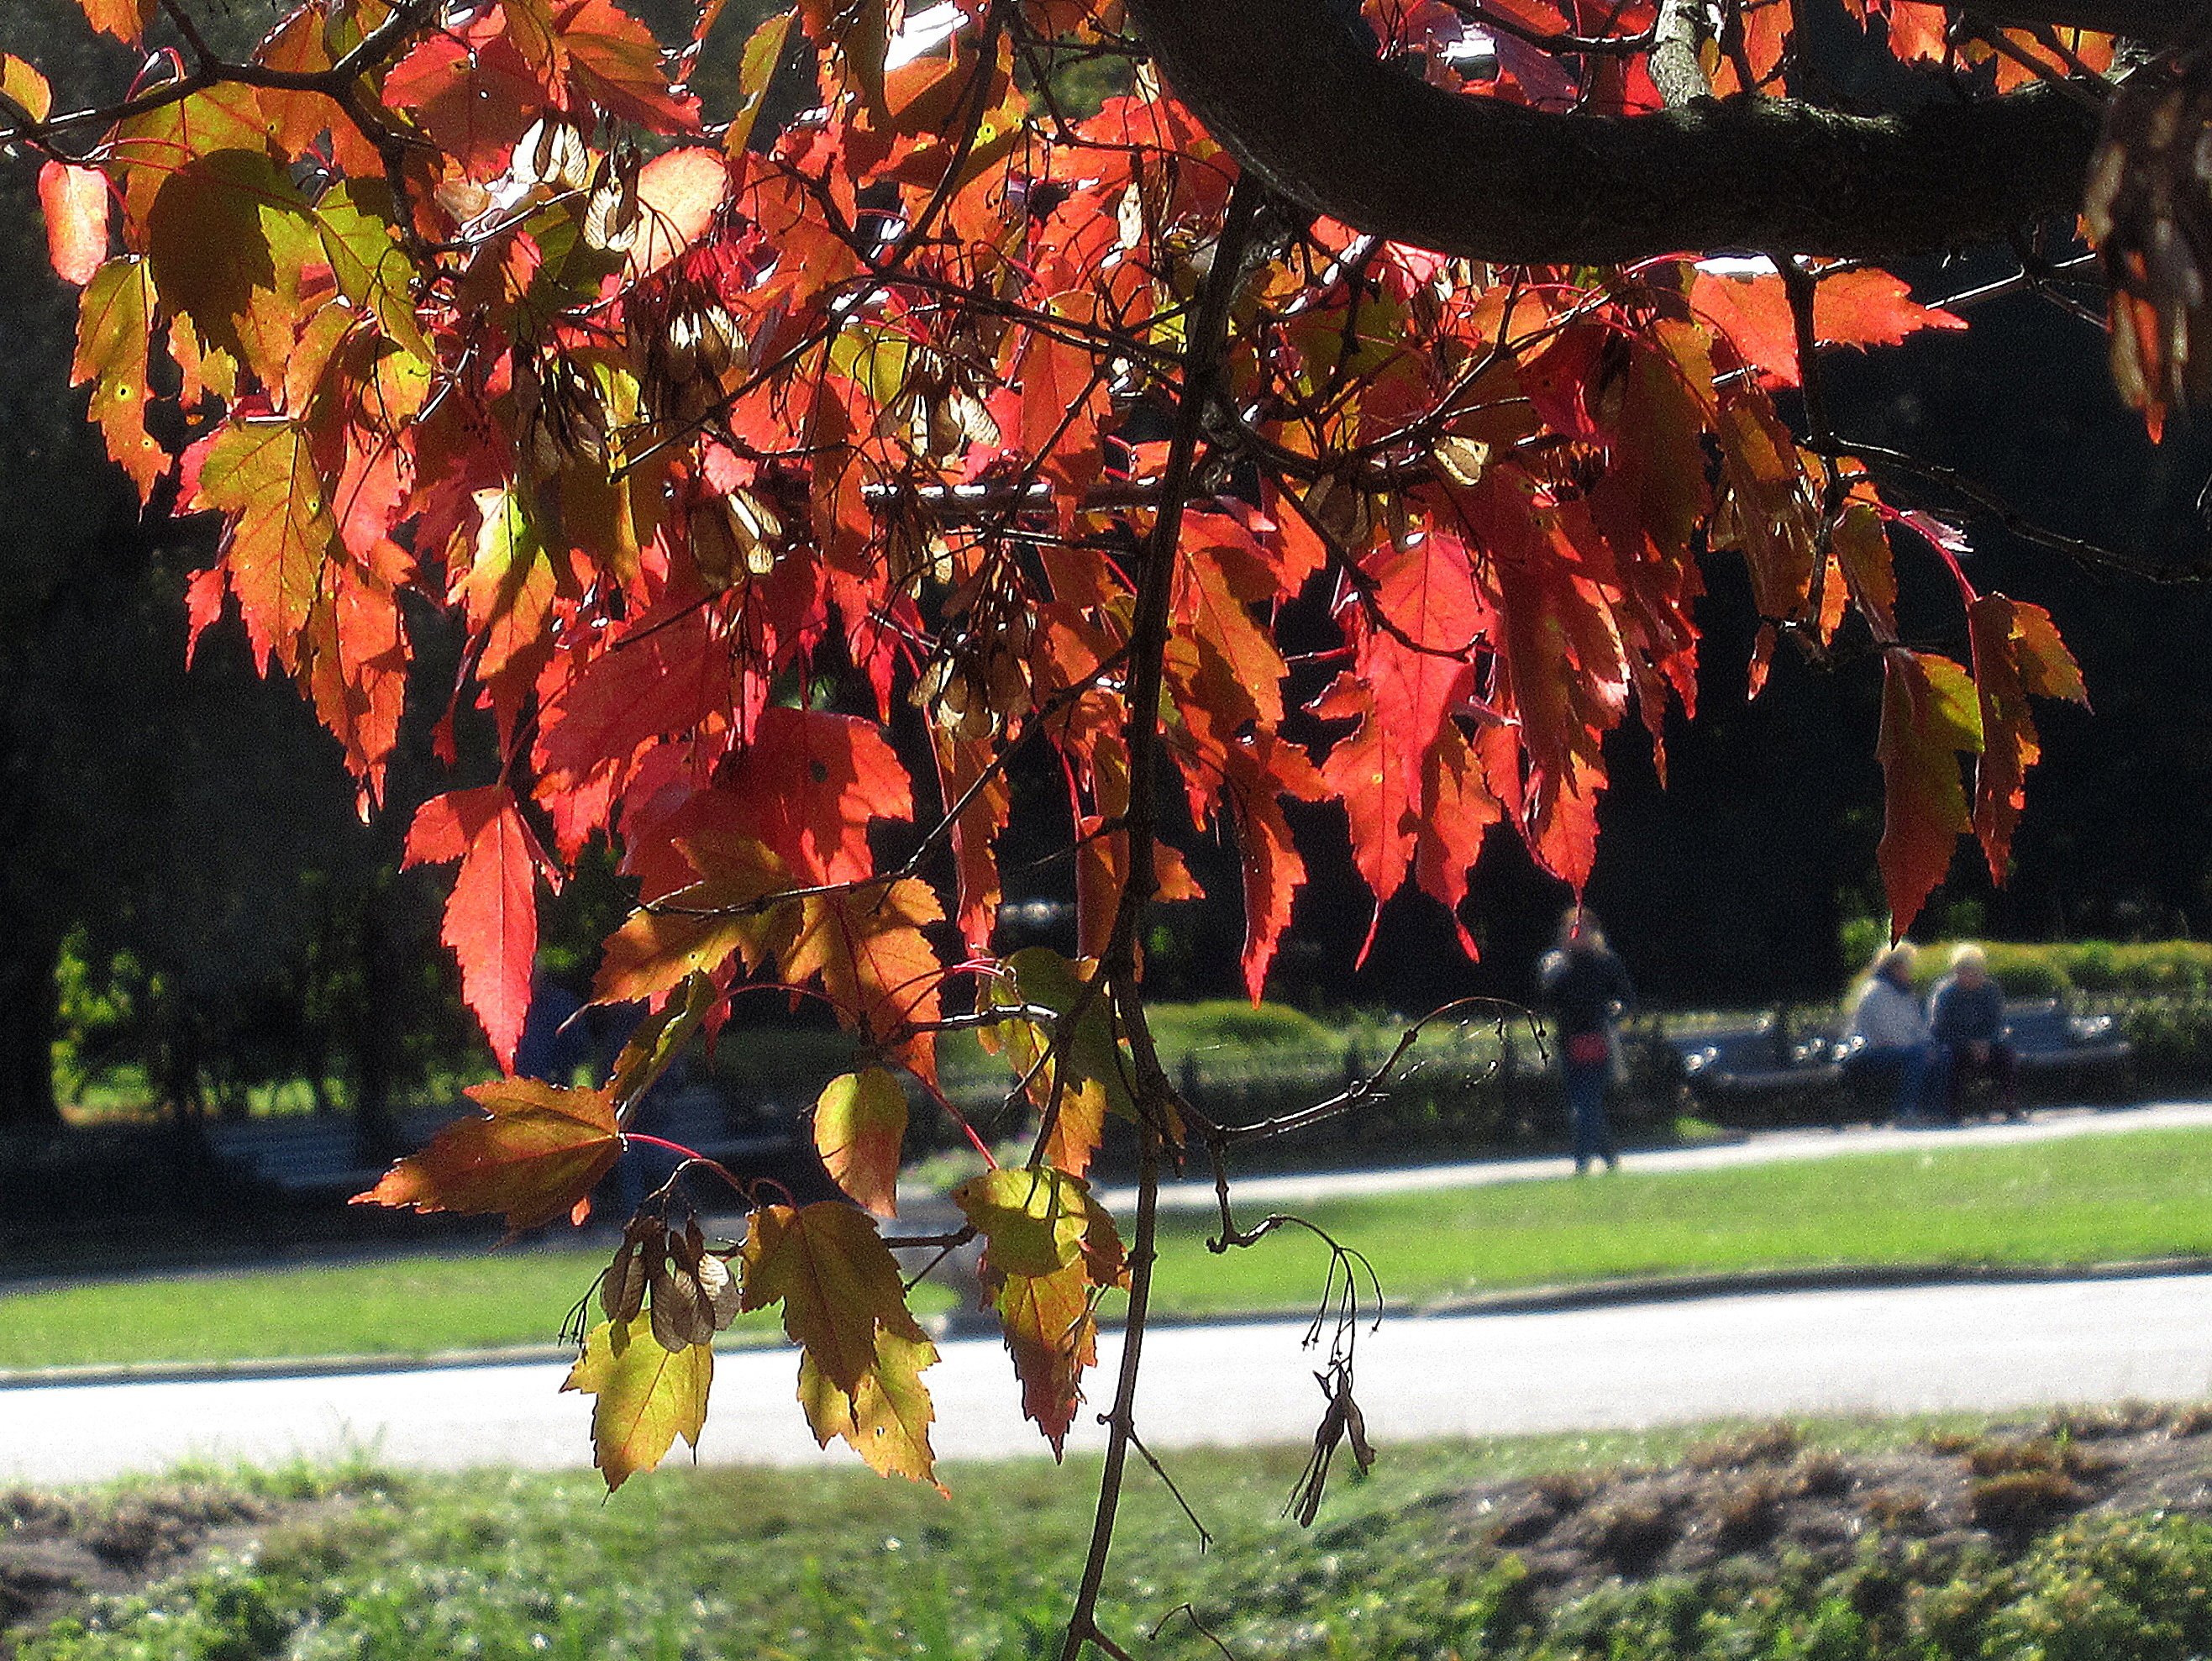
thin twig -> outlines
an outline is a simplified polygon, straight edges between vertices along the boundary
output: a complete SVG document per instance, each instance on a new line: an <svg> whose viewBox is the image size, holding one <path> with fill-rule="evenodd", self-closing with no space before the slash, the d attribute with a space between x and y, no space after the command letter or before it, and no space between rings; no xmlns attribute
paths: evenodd
<svg viewBox="0 0 2212 1661"><path fill-rule="evenodd" d="M1173 1096L1144 1022L1142 993L1134 971L1135 943L1157 887L1154 778L1170 599L1183 493L1188 491L1209 388L1222 362L1230 309L1260 198L1258 186L1246 174L1232 192L1185 349L1182 397L1164 484L1164 497L1140 564L1131 631L1127 736L1129 770L1128 869L1107 958L1097 978L1111 985L1137 1060L1139 1164L1137 1228L1128 1262L1130 1282L1115 1396L1106 1415L1109 1438L1090 1545L1061 1649L1061 1661L1077 1661L1087 1642L1114 1656L1121 1652L1100 1630L1097 1615L1134 1427L1134 1406L1157 1249L1158 1200L1163 1131L1158 1117L1172 1111Z"/></svg>
<svg viewBox="0 0 2212 1661"><path fill-rule="evenodd" d="M1199 1536L1200 1553L1209 1550L1213 1540L1211 1531L1207 1530L1184 1494L1161 1463L1133 1431L1130 1437L1132 1445L1167 1488Z"/></svg>
<svg viewBox="0 0 2212 1661"><path fill-rule="evenodd" d="M2112 569L2160 583L2195 583L2212 578L2212 563L2168 565L2053 531L2033 520L1994 490L1955 469L1924 460L1898 450L1839 437L1832 441L1838 459L1856 459L1919 478L1948 490L1986 512L2021 539L2063 554L2089 570Z"/></svg>

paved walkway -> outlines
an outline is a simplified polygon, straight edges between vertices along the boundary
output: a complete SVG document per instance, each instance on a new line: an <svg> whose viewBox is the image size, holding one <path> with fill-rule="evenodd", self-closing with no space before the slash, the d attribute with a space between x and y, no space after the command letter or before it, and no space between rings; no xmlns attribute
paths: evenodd
<svg viewBox="0 0 2212 1661"><path fill-rule="evenodd" d="M1735 1416L1879 1415L2212 1396L2212 1275L2191 1275L2132 1281L1821 1292L1522 1314L1393 1318L1358 1339L1358 1395L1377 1444L1411 1439L1634 1427ZM369 1376L27 1389L0 1400L0 1481L76 1482L166 1467L186 1457L266 1463L362 1451L399 1467L451 1470L494 1463L544 1469L588 1464L588 1402L558 1391L565 1368L544 1363ZM1297 1324L1258 1323L1158 1329L1149 1338L1139 1417L1153 1447L1297 1442L1310 1437L1322 1402ZM720 1355L702 1461L806 1465L852 1462L848 1453L817 1451L794 1403L795 1357L781 1349ZM1042 1444L1022 1421L1010 1365L996 1341L950 1341L927 1377L937 1406L936 1449L949 1460L1042 1453ZM1105 1394L1119 1347L1103 1339L1097 1394ZM1085 1416L1073 1442L1096 1446L1103 1433Z"/></svg>
<svg viewBox="0 0 2212 1661"><path fill-rule="evenodd" d="M2039 1110L2025 1123L1992 1123L1942 1129L1904 1130L1866 1126L1755 1132L1739 1141L1624 1155L1624 1167L1639 1171L1689 1171L1866 1153L1965 1146L2009 1146L2149 1129L2212 1127L2212 1102L2190 1102L2114 1109L2063 1108ZM1383 1194L1554 1178L1571 1173L1571 1159L1563 1154L1378 1170L1238 1177L1232 1191L1240 1208L1303 1205ZM1159 1202L1167 1209L1212 1210L1217 1200L1210 1180L1164 1184ZM1103 1202L1118 1212L1134 1203L1133 1187L1103 1190Z"/></svg>

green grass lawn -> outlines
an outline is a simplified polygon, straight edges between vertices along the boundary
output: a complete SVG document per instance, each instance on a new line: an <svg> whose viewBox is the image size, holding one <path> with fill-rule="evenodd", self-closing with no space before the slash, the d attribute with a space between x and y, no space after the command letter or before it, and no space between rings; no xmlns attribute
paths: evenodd
<svg viewBox="0 0 2212 1661"><path fill-rule="evenodd" d="M1491 1289L1640 1275L1838 1264L2061 1264L2212 1252L2212 1130L2176 1130L2088 1137L2014 1147L1940 1147L1706 1172L1620 1174L1421 1193L1309 1208L1310 1219L1370 1259L1392 1302L1420 1303ZM605 1260L601 1250L550 1245L465 1255L425 1255L352 1265L170 1277L0 1296L0 1367L335 1354L410 1354L550 1341ZM1310 1236L1285 1229L1253 1249L1216 1256L1205 1250L1206 1216L1165 1219L1158 1306L1171 1314L1290 1310L1318 1297L1328 1253ZM925 1287L925 1310L948 1308L950 1294ZM740 1335L769 1335L762 1317Z"/></svg>
<svg viewBox="0 0 2212 1661"><path fill-rule="evenodd" d="M857 1470L689 1470L675 1464L607 1498L597 1476L477 1473L460 1478L297 1471L248 1484L279 1494L336 1493L331 1514L272 1538L254 1562L199 1575L143 1603L111 1605L91 1633L64 1631L21 1651L23 1661L177 1661L281 1653L304 1661L398 1661L445 1656L659 1661L690 1658L1040 1657L1064 1619L1087 1538L1099 1471L1096 1457L940 1466L951 1497ZM1674 1459L1700 1433L1680 1430L1393 1447L1368 1480L1334 1482L1315 1530L1302 1530L1279 1516L1305 1457L1290 1449L1170 1455L1170 1472L1216 1541L1206 1552L1160 1482L1132 1466L1105 1606L1113 1629L1138 1640L1179 1603L1247 1609L1230 1632L1237 1657L1409 1655L1415 1634L1445 1635L1480 1614L1483 1567L1443 1552L1433 1498L1469 1483L1539 1471ZM1898 1442L1913 1433L1905 1425L1837 1427L1845 1443ZM1178 1621L1146 1656L1209 1653Z"/></svg>
<svg viewBox="0 0 2212 1661"><path fill-rule="evenodd" d="M2016 1147L1936 1147L1699 1172L1637 1173L1632 1160L1615 1174L1433 1191L1303 1208L1301 1214L1370 1258L1390 1299L1417 1303L1500 1288L1637 1275L1850 1264L2064 1264L2212 1253L2212 1130L2170 1130L2082 1137ZM1302 1231L1281 1230L1252 1250L1214 1258L1203 1250L1204 1219L1174 1217L1158 1275L1162 1306L1184 1313L1285 1308L1319 1294L1327 1249Z"/></svg>
<svg viewBox="0 0 2212 1661"><path fill-rule="evenodd" d="M1095 1460L1037 1460L940 1467L951 1496L854 1471L664 1470L605 1499L595 1477L478 1473L452 1478L355 1473L200 1477L50 1500L0 1493L0 1528L14 1506L76 1506L95 1528L104 1513L207 1502L228 1488L325 1502L277 1524L249 1555L227 1557L22 1639L21 1661L405 1661L464 1654L484 1661L1021 1661L1054 1655L1080 1561L1098 1472ZM1601 1586L1548 1612L1529 1594L1522 1561L1489 1541L1490 1518L1462 1504L1469 1484L1552 1471L1579 1470L1597 1507L1605 1470L1698 1458L1701 1431L1390 1446L1367 1480L1338 1479L1310 1530L1281 1519L1304 1455L1295 1450L1170 1454L1168 1468L1213 1541L1206 1550L1161 1482L1133 1464L1101 1609L1105 1626L1134 1654L1183 1661L1428 1658L1428 1661L1937 1661L2033 1655L2045 1661L2178 1661L2212 1640L2203 1579L2212 1573L2212 1528L2185 1518L2089 1518L2013 1561L1983 1549L1947 1555L1872 1536L1841 1570L1775 1565ZM1929 1433L1928 1422L1802 1427L1808 1451L1900 1449Z"/></svg>
<svg viewBox="0 0 2212 1661"><path fill-rule="evenodd" d="M25 1293L0 1293L0 1367L53 1366L154 1360L227 1360L242 1358L424 1354L445 1351L556 1342L569 1310L592 1288L612 1250L562 1245L462 1255L429 1254L338 1265L160 1276ZM774 1311L739 1317L730 1335L739 1342L781 1340ZM949 1309L952 1296L933 1284L916 1291L915 1305L924 1314Z"/></svg>

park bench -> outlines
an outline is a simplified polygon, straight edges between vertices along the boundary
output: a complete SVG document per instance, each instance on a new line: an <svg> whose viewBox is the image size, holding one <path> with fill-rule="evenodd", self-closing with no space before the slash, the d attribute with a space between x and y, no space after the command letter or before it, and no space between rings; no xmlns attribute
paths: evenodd
<svg viewBox="0 0 2212 1661"><path fill-rule="evenodd" d="M374 1185L386 1165L363 1159L357 1122L345 1114L206 1122L202 1131L209 1153L252 1183L295 1197L349 1196ZM449 1109L434 1109L401 1116L394 1130L403 1151L418 1147L457 1116Z"/></svg>
<svg viewBox="0 0 2212 1661"><path fill-rule="evenodd" d="M348 1115L319 1116L207 1122L203 1131L212 1157L257 1185L299 1199L350 1196L374 1184L386 1166L362 1160L356 1123ZM794 1131L787 1121L769 1119L750 1128L737 1123L721 1092L708 1086L692 1086L651 1104L641 1129L738 1169L771 1167L781 1176L795 1145ZM402 1116L396 1127L398 1152L410 1152L422 1147L441 1129L461 1116L450 1109L432 1109Z"/></svg>
<svg viewBox="0 0 2212 1661"><path fill-rule="evenodd" d="M1843 1066L1852 1043L1824 1027L1794 1029L1770 1014L1746 1025L1670 1033L1661 1040L1672 1053L1682 1085L1704 1116L1728 1123L1820 1123L1881 1115L1884 1104L1859 1101ZM2106 1101L2125 1097L2132 1087L2134 1050L2110 1014L2075 1014L2052 999L2007 1003L2008 1040L2014 1049L2021 1087L2046 1095L2065 1091Z"/></svg>

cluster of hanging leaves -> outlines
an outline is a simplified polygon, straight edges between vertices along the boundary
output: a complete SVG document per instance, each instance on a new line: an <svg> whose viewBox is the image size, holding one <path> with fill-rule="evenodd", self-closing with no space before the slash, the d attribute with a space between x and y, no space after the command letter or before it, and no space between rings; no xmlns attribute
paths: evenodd
<svg viewBox="0 0 2212 1661"><path fill-rule="evenodd" d="M757 985L818 997L862 1043L871 1064L825 1088L814 1120L822 1157L856 1204L755 1205L740 1242L716 1242L649 1203L604 1276L570 1387L593 1393L599 1462L613 1484L701 1432L716 1331L740 1309L781 1309L811 1426L884 1470L931 1479L929 1364L886 1234L909 1101L935 1100L935 1040L948 1019L980 1027L1038 1131L1036 1157L959 1190L1031 1417L1057 1450L1080 1402L1102 1299L1128 1282L1122 1241L1085 1179L1108 1116L1130 1110L1127 1034L1097 975L1132 867L1127 736L1136 551L1155 521L1195 295L1212 269L1236 167L1146 65L1114 0L799 0L742 46L737 107L710 125L685 85L723 0L673 57L613 0L307 0L258 48L250 83L153 58L124 119L40 180L55 268L83 290L76 370L114 459L145 493L221 519L220 559L190 584L192 636L234 615L265 669L293 678L340 744L367 810L381 803L423 616L442 611L466 632L439 741L466 706L497 729L498 772L420 806L406 859L457 867L442 930L495 1057L511 1072L529 1001L538 903L597 837L615 843L640 907L607 942L595 994L652 1011L605 1084L582 1090L506 1077L472 1092L483 1112L398 1165L365 1200L503 1214L518 1230L584 1212L641 1096L680 1045ZM1242 857L1245 984L1260 995L1308 872L1285 804L1334 804L1376 908L1410 883L1456 915L1487 837L1513 837L1569 885L1591 872L1607 735L1634 712L1659 745L1668 709L1694 704L1704 563L1744 570L1765 623L1753 683L1780 642L1854 641L1881 663L1888 822L1881 862L1902 928L1971 831L2000 874L2037 743L2030 699L2083 696L2046 614L1959 582L1972 662L1907 643L1893 560L1957 559L1947 529L1892 503L1856 462L1801 444L1773 399L1802 379L1796 313L1774 269L1677 257L1620 270L1477 266L1274 212L1234 273L1230 346L1200 449L1170 594L1162 737L1194 835L1230 839ZM1651 29L1648 1L1484 0L1487 32L1436 0L1367 7L1409 70L1474 96L1625 111L1657 103L1640 52L1563 53L1547 41ZM993 952L1012 767L1063 781L1078 954ZM1879 270L1814 268L1814 340L1856 348L1964 326ZM2045 42L1960 43L1936 5L1861 0L1898 53L2008 83ZM1741 0L1706 56L1717 92L1772 90L1791 51L1787 3ZM138 41L155 0L82 0L94 27ZM35 69L1 58L0 90L34 120L52 106ZM1197 894L1173 847L1160 847L1163 898Z"/></svg>

